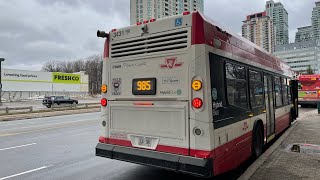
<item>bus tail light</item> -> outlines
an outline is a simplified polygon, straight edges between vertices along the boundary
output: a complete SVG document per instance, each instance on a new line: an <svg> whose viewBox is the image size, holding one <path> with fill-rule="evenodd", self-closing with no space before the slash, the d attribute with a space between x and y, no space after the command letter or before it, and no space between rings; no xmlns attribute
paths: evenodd
<svg viewBox="0 0 320 180"><path fill-rule="evenodd" d="M144 23L142 24L146 24L150 21L146 20L142 22Z"/></svg>
<svg viewBox="0 0 320 180"><path fill-rule="evenodd" d="M101 101L101 105L105 107L106 105L107 107L107 99L106 98L102 98Z"/></svg>
<svg viewBox="0 0 320 180"><path fill-rule="evenodd" d="M318 95L320 98L320 91L318 91Z"/></svg>
<svg viewBox="0 0 320 180"><path fill-rule="evenodd" d="M203 103L202 99L200 98L195 98L192 100L192 104L194 108L199 109L202 107Z"/></svg>
<svg viewBox="0 0 320 180"><path fill-rule="evenodd" d="M204 101L203 103L204 97L204 86L202 78L200 76L197 76L193 77L191 82L192 96L192 107L195 112L201 112L203 109Z"/></svg>
<svg viewBox="0 0 320 180"><path fill-rule="evenodd" d="M135 24L140 25L142 24L142 22L138 22Z"/></svg>
<svg viewBox="0 0 320 180"><path fill-rule="evenodd" d="M112 29L112 32L114 32L118 29Z"/></svg>
<svg viewBox="0 0 320 180"><path fill-rule="evenodd" d="M107 91L107 86L106 85L102 85L101 87L101 91L102 93L106 93Z"/></svg>
<svg viewBox="0 0 320 180"><path fill-rule="evenodd" d="M201 90L202 86L202 82L199 80L194 80L192 83L192 89L196 91L197 91Z"/></svg>
<svg viewBox="0 0 320 180"><path fill-rule="evenodd" d="M155 22L157 20L154 18L149 20L151 21L149 22Z"/></svg>

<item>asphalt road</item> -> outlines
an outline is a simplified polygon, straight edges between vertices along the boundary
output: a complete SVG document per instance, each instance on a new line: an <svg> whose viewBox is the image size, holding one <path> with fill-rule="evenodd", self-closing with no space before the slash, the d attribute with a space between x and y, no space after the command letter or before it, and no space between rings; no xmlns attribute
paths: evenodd
<svg viewBox="0 0 320 180"><path fill-rule="evenodd" d="M97 157L95 155L95 146L97 143L99 135L99 113L82 114L54 117L4 122L0 122L0 180L9 179L22 179L26 180L31 179L85 179L126 180L131 179L135 180L148 179L158 179L171 178L175 179L179 177L175 173L148 167Z"/></svg>
<svg viewBox="0 0 320 180"><path fill-rule="evenodd" d="M197 179L191 176L177 174L163 170L97 157L95 155L95 146L97 143L99 135L99 129L100 121L98 120L100 113L90 113L86 114L81 114L16 121L4 122L0 122L0 180L9 179L22 179L26 180L31 179L92 179L115 180L161 180L166 179L166 180L182 178L187 179ZM238 175L228 174L217 179L233 179ZM312 108L301 109L302 113L312 110Z"/></svg>

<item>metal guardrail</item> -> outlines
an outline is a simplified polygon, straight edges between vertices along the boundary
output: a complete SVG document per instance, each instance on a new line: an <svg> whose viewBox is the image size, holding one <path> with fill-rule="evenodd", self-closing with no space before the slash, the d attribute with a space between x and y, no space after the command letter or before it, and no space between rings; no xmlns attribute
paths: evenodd
<svg viewBox="0 0 320 180"><path fill-rule="evenodd" d="M17 107L9 108L11 107L0 108L0 111L6 111L4 112L8 114L10 111L26 110L30 110L28 111L31 112L33 111L33 107L31 106L29 107Z"/></svg>
<svg viewBox="0 0 320 180"><path fill-rule="evenodd" d="M100 106L100 103L81 103L79 104L67 104L57 105L55 104L49 108L51 109L55 109L70 108L78 108L82 107L87 108L90 106Z"/></svg>
<svg viewBox="0 0 320 180"><path fill-rule="evenodd" d="M49 108L42 110L44 109L39 110L35 110L34 111L33 106L25 107L10 107L0 108L0 112L5 112L5 114L8 114L16 111L29 110L26 112L40 112L46 110L52 111L61 110L65 110L81 108L88 108L93 107L91 108L98 107L96 108L100 107L100 103L82 103L80 104L61 105L54 105Z"/></svg>

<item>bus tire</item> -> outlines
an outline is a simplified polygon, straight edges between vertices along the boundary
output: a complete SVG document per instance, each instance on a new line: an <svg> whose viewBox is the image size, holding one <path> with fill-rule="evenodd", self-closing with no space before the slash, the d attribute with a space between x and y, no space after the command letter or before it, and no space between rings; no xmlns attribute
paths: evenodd
<svg viewBox="0 0 320 180"><path fill-rule="evenodd" d="M263 152L264 140L263 128L261 124L262 123L254 123L256 124L254 128L253 134L252 149L252 154L255 159L259 157L262 153Z"/></svg>

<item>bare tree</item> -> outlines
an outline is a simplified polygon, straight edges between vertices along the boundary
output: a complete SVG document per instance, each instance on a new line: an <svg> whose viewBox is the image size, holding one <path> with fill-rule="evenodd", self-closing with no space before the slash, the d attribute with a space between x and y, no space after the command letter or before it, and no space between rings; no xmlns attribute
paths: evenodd
<svg viewBox="0 0 320 180"><path fill-rule="evenodd" d="M71 73L73 73L72 62L66 61L58 61L57 64L57 66L60 72Z"/></svg>
<svg viewBox="0 0 320 180"><path fill-rule="evenodd" d="M50 61L48 62L47 62L43 65L42 70L43 71L51 72L55 72L57 69L57 61Z"/></svg>
<svg viewBox="0 0 320 180"><path fill-rule="evenodd" d="M100 88L102 80L102 61L100 56L96 55L87 58L86 64L85 66L86 72L89 76L89 86L90 92L91 94L95 94L100 93Z"/></svg>
<svg viewBox="0 0 320 180"><path fill-rule="evenodd" d="M84 60L77 60L73 62L73 71L76 72L85 71L86 69L85 68L85 64Z"/></svg>
<svg viewBox="0 0 320 180"><path fill-rule="evenodd" d="M43 67L42 66L42 71L53 72L59 72L72 73L81 71L85 71L88 76L89 82L89 93L93 95L93 94L97 94L100 93L100 89L102 81L102 59L100 55L95 55L86 58L73 61L52 61L45 63Z"/></svg>

